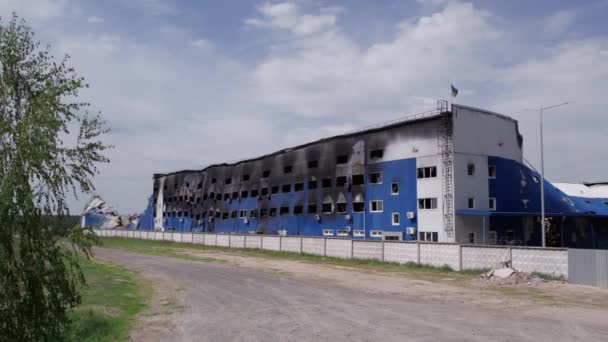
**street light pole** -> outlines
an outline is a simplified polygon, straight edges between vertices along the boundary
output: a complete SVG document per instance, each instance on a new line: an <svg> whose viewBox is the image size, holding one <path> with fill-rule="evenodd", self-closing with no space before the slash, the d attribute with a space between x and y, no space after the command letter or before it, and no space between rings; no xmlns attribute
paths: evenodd
<svg viewBox="0 0 608 342"><path fill-rule="evenodd" d="M563 103L547 107L539 107L540 117L540 132L541 154L541 231L542 247L546 247L546 241L545 218L545 207L544 184L545 177L544 174L544 151L543 128L543 112L546 110L566 105L569 103L565 102Z"/></svg>

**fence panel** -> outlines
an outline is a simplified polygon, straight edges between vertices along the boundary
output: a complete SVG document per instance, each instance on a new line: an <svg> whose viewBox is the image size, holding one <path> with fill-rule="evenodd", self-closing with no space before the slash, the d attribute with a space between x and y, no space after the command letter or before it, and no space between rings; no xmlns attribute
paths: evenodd
<svg viewBox="0 0 608 342"><path fill-rule="evenodd" d="M353 258L358 259L383 260L383 246L381 241L359 241L353 240L352 244L353 248Z"/></svg>
<svg viewBox="0 0 608 342"><path fill-rule="evenodd" d="M154 240L160 241L158 240L163 240L163 234L165 233L161 232L155 232L154 235Z"/></svg>
<svg viewBox="0 0 608 342"><path fill-rule="evenodd" d="M200 233L194 233L193 236L193 240L192 240L194 244L203 244L204 240L204 234Z"/></svg>
<svg viewBox="0 0 608 342"><path fill-rule="evenodd" d="M578 284L594 286L604 288L608 288L608 250L573 249L568 249L568 278L570 282Z"/></svg>
<svg viewBox="0 0 608 342"><path fill-rule="evenodd" d="M134 238L134 231L130 230L128 231L127 232L127 238Z"/></svg>
<svg viewBox="0 0 608 342"><path fill-rule="evenodd" d="M304 253L323 256L324 254L324 247L325 245L324 240L326 239L320 238L312 238L308 237L310 238L302 238L302 253Z"/></svg>
<svg viewBox="0 0 608 342"><path fill-rule="evenodd" d="M418 263L418 243L393 242L385 241L384 250L384 260L388 262L396 262L404 264L409 262Z"/></svg>
<svg viewBox="0 0 608 342"><path fill-rule="evenodd" d="M260 235L247 235L245 239L245 248L261 249L262 247L262 236Z"/></svg>
<svg viewBox="0 0 608 342"><path fill-rule="evenodd" d="M436 266L442 266L446 265L455 270L459 270L460 266L459 246L451 244L425 243L420 243L420 263Z"/></svg>
<svg viewBox="0 0 608 342"><path fill-rule="evenodd" d="M209 246L216 246L217 236L217 234L209 234L205 233L204 236L203 244Z"/></svg>
<svg viewBox="0 0 608 342"><path fill-rule="evenodd" d="M297 237L282 237L281 246L281 250L290 252L301 253L301 238Z"/></svg>
<svg viewBox="0 0 608 342"><path fill-rule="evenodd" d="M280 238L277 236L264 236L262 240L262 249L278 251L280 250Z"/></svg>
<svg viewBox="0 0 608 342"><path fill-rule="evenodd" d="M351 239L327 239L325 247L326 249L326 256L350 259L352 251L351 248Z"/></svg>
<svg viewBox="0 0 608 342"><path fill-rule="evenodd" d="M475 246L462 246L462 264L464 269L496 268L500 268L502 263L510 260L509 251L508 247L497 247Z"/></svg>
<svg viewBox="0 0 608 342"><path fill-rule="evenodd" d="M568 253L566 249L553 249L531 248L523 248L520 247L511 249L512 265L516 270L527 272L539 272L556 275L568 276Z"/></svg>
<svg viewBox="0 0 608 342"><path fill-rule="evenodd" d="M244 248L245 246L245 236L243 235L231 235L231 237L230 246L233 248Z"/></svg>
<svg viewBox="0 0 608 342"><path fill-rule="evenodd" d="M217 234L217 246L228 247L229 247L230 240L230 236L227 234Z"/></svg>
<svg viewBox="0 0 608 342"><path fill-rule="evenodd" d="M172 241L175 242L182 242L183 233L175 232L173 232L172 235Z"/></svg>
<svg viewBox="0 0 608 342"><path fill-rule="evenodd" d="M181 236L181 242L186 243L192 243L193 239L193 233L182 233Z"/></svg>

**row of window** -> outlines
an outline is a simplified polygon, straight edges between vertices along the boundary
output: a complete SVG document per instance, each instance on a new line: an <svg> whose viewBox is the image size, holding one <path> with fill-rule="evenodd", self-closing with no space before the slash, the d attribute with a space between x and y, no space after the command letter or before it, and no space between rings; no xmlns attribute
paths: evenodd
<svg viewBox="0 0 608 342"><path fill-rule="evenodd" d="M490 197L488 202L488 206L489 210L496 210L496 198ZM475 209L476 207L476 203L475 198L471 197L472 198L468 198L468 209Z"/></svg>
<svg viewBox="0 0 608 342"><path fill-rule="evenodd" d="M488 165L488 178L495 179L496 177L496 167L493 165ZM471 163L467 164L467 175L472 176L476 175L475 174L475 164Z"/></svg>
<svg viewBox="0 0 608 342"><path fill-rule="evenodd" d="M285 184L280 187L276 186L261 188L259 192L256 188L250 191L244 190L239 192L225 193L224 194L211 192L207 195L206 193L202 197L197 197L196 202L192 196L179 196L167 197L167 202L184 202L199 203L208 199L225 200L251 197L255 197L259 195L266 196L269 194L287 193L292 192L292 184ZM369 180L370 184L382 184L382 172L369 174ZM364 175L352 175L352 185L360 185L364 184ZM338 176L335 181L335 186L347 186L347 176ZM293 192L299 192L304 191L305 182L293 183ZM321 188L330 188L333 186L331 178L321 179ZM399 183L394 181L391 185L391 195L399 195ZM309 190L317 189L319 185L317 180L310 180L307 185Z"/></svg>

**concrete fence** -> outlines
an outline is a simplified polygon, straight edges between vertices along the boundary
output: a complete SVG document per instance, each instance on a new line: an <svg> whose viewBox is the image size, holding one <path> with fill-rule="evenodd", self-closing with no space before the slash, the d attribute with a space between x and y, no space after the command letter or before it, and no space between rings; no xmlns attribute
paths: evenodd
<svg viewBox="0 0 608 342"><path fill-rule="evenodd" d="M415 263L436 266L448 266L454 270L490 268L500 267L501 263L510 261L515 269L527 272L540 272L560 276L568 277L569 266L568 249L557 248L515 247L498 246L464 245L444 243L357 240L337 238L255 235L165 232L133 231L110 229L96 229L97 235L104 237L119 237L148 240L169 241L232 248L248 248L290 252L349 259L362 259L401 263Z"/></svg>

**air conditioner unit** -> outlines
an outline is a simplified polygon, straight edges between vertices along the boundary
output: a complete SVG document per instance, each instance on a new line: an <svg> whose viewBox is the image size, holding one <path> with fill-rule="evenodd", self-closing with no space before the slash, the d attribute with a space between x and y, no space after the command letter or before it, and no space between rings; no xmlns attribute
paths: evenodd
<svg viewBox="0 0 608 342"><path fill-rule="evenodd" d="M213 217L209 217L208 222L211 222L209 223L213 222L214 218Z"/></svg>
<svg viewBox="0 0 608 342"><path fill-rule="evenodd" d="M243 221L244 224L249 224L249 219L245 218Z"/></svg>
<svg viewBox="0 0 608 342"><path fill-rule="evenodd" d="M408 212L407 213L407 218L410 219L414 219L416 215L415 212L410 212L412 211Z"/></svg>
<svg viewBox="0 0 608 342"><path fill-rule="evenodd" d="M347 232L351 232L352 229L351 226L346 226L344 230Z"/></svg>
<svg viewBox="0 0 608 342"><path fill-rule="evenodd" d="M416 230L415 227L407 227L406 231L408 235L414 235L416 234Z"/></svg>
<svg viewBox="0 0 608 342"><path fill-rule="evenodd" d="M347 215L344 215L345 220L350 221L352 218L353 217L349 214L345 214Z"/></svg>
<svg viewBox="0 0 608 342"><path fill-rule="evenodd" d="M316 214L314 217L316 221L320 221L321 219L320 215Z"/></svg>

